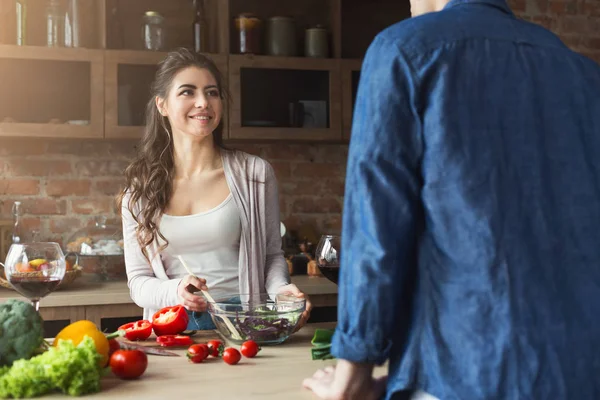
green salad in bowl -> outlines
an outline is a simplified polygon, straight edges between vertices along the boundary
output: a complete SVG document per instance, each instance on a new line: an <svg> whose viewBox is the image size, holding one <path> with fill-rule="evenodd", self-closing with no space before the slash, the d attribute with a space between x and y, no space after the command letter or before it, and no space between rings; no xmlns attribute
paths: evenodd
<svg viewBox="0 0 600 400"><path fill-rule="evenodd" d="M287 295L262 293L253 295L237 294L216 299L212 302L208 302L208 310L220 336L226 340L236 344L240 344L247 340L254 340L260 345L279 344L285 341L295 330L306 307L305 299L298 298Z"/></svg>

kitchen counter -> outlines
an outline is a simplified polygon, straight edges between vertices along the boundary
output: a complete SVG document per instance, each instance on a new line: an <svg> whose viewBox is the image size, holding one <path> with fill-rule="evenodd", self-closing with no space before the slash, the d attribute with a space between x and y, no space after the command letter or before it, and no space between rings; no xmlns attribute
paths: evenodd
<svg viewBox="0 0 600 400"><path fill-rule="evenodd" d="M242 358L238 365L231 366L218 359L210 358L201 364L192 364L184 357L169 357L149 355L148 367L145 373L139 380L125 381L112 376L103 378L102 391L85 398L120 399L207 399L232 400L259 399L263 400L276 399L280 400L311 399L315 398L310 391L302 388L302 379L311 376L318 369L330 365L335 365L335 360L312 361L310 351L311 345L310 341L316 327L332 328L334 323L308 324L281 345L263 347L258 356L253 359ZM387 374L387 368L377 367L374 374L379 376ZM73 398L67 396L55 395L50 398ZM184 350L175 350L180 354L185 354Z"/></svg>
<svg viewBox="0 0 600 400"><path fill-rule="evenodd" d="M91 282L86 277L81 277L65 288L52 293L40 301L40 312L45 321L61 320L72 322L82 319L88 319L100 326L102 318L112 318L142 316L142 310L131 300L126 281L110 282ZM314 307L337 306L337 285L322 277L311 277L304 275L292 276L292 281L304 292L309 296ZM26 299L13 290L0 287L0 303L11 298L22 300Z"/></svg>

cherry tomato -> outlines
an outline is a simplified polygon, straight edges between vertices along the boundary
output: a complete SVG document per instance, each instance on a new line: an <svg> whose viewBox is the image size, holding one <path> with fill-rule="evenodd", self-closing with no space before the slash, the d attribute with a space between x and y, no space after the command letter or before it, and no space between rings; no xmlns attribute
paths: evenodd
<svg viewBox="0 0 600 400"><path fill-rule="evenodd" d="M200 363L209 356L209 349L208 345L204 344L194 344L188 348L187 353L187 357L191 362L196 363Z"/></svg>
<svg viewBox="0 0 600 400"><path fill-rule="evenodd" d="M254 341L252 340L248 340L243 343L240 349L241 353L244 357L251 358L255 357L257 354L261 349L258 344Z"/></svg>
<svg viewBox="0 0 600 400"><path fill-rule="evenodd" d="M219 340L210 340L208 343L209 350L209 354L214 357L219 357L221 352L222 352L224 347L222 342Z"/></svg>
<svg viewBox="0 0 600 400"><path fill-rule="evenodd" d="M145 371L148 364L148 360L146 354L139 350L116 350L110 358L110 366L113 373L121 379L135 379L141 376Z"/></svg>
<svg viewBox="0 0 600 400"><path fill-rule="evenodd" d="M118 341L115 339L110 339L109 342L109 351L108 355L109 357L116 351L120 349L120 345Z"/></svg>
<svg viewBox="0 0 600 400"><path fill-rule="evenodd" d="M226 348L223 352L223 353L222 357L225 362L230 365L234 365L238 363L239 362L241 358L241 354L240 353L237 349L233 348Z"/></svg>

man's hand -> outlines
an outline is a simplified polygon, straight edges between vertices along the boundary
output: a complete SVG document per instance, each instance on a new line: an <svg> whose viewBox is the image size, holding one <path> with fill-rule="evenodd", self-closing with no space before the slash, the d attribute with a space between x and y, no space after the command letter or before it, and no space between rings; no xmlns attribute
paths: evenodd
<svg viewBox="0 0 600 400"><path fill-rule="evenodd" d="M310 378L303 380L303 386L311 391L318 397L325 400L352 400L356 399L365 400L378 400L384 393L387 380L387 376L375 379L372 376L373 365L355 363L344 360L338 360L337 367L331 366L319 370Z"/></svg>

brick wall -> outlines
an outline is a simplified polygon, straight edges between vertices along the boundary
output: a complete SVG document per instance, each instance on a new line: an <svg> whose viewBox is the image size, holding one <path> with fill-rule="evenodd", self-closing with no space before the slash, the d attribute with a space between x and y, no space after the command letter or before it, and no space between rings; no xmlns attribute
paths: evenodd
<svg viewBox="0 0 600 400"><path fill-rule="evenodd" d="M119 222L115 213L114 196L122 185L122 172L134 154L135 141L40 140L0 139L0 219L10 219L12 203L16 200L22 201L24 209L24 223L28 231L34 230L39 231L39 240L49 240L62 242L78 229L93 225L96 216L105 215L114 222ZM317 234L339 230L347 149L344 145L244 145L231 146L263 157L272 163L279 180L282 219L291 230L307 225L313 227Z"/></svg>
<svg viewBox="0 0 600 400"><path fill-rule="evenodd" d="M507 0L511 7L517 16L541 25L554 32L571 48L591 58L600 64L600 0Z"/></svg>

